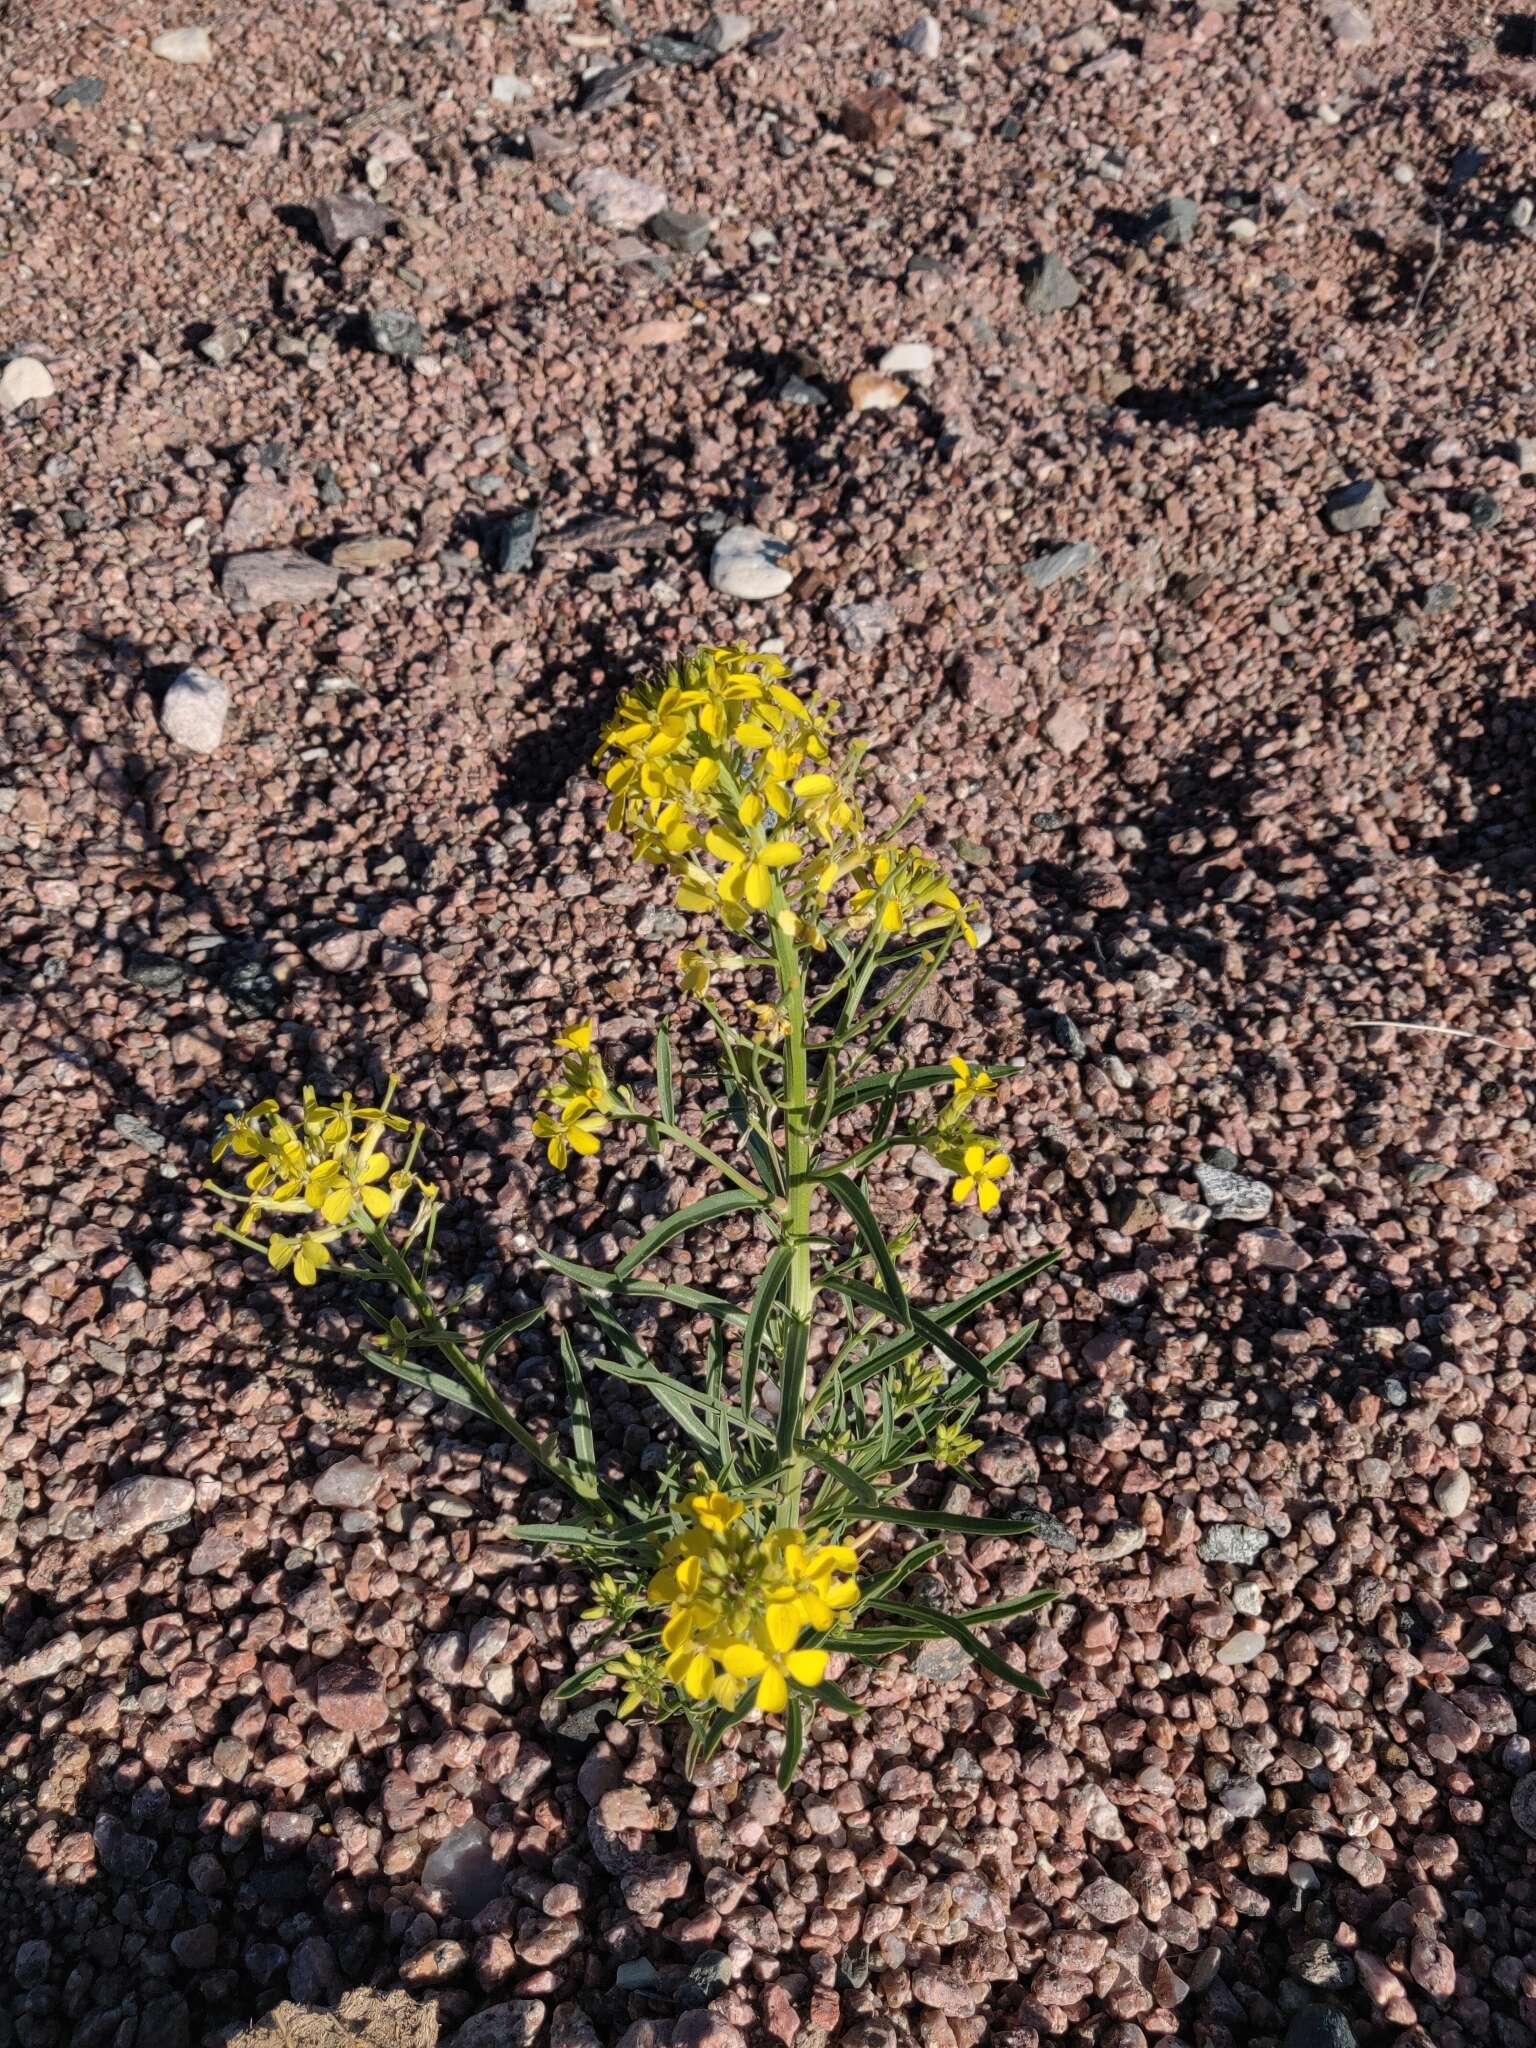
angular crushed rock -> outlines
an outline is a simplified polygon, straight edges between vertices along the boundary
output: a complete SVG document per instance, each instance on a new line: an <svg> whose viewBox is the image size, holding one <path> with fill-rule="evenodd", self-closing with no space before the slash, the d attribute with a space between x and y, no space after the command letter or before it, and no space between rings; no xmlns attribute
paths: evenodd
<svg viewBox="0 0 1536 2048"><path fill-rule="evenodd" d="M0 1205L9 1285L0 1300L0 1976L18 2043L194 2043L376 1984L448 2038L480 2014L549 2048L929 2047L1522 2042L1530 2030L1536 1606L1519 1519L1531 1488L1532 928L1527 587L1530 57L1448 6L1357 8L945 9L936 59L897 45L916 14L860 0L708 22L550 1L441 17L313 0L300 59L258 9L181 67L147 53L167 15L89 29L51 0L8 19L0 128L7 390L43 365L53 389L0 416L14 543L1 563L7 662ZM554 1693L595 1651L583 1578L513 1536L560 1506L475 1416L361 1366L335 1292L300 1300L211 1229L206 1142L236 1101L401 1079L448 1191L438 1271L485 1330L539 1298L534 1244L603 1263L703 1181L617 1133L570 1179L552 1174L525 1123L556 1029L584 1005L637 1090L691 925L609 837L588 760L616 690L680 643L765 634L871 743L863 799L952 861L984 938L896 1035L896 1058L1016 1068L984 1119L1014 1160L1010 1199L983 1221L903 1154L871 1183L919 1298L973 1289L1049 1251L1059 1262L975 1312L963 1334L984 1349L1038 1324L976 1416L966 1472L918 1471L911 1498L963 1517L910 1590L952 1614L1058 1593L982 1635L1046 1688L1035 1702L953 1644L834 1674L867 1711L811 1726L799 1783L778 1792L779 1734L743 1724L690 1783L682 1730L614 1720L611 1695ZM571 187L603 168L713 223L699 254L591 218ZM593 1422L606 1470L636 1475L676 1452L676 1426L633 1386L599 1385ZM735 1217L668 1248L669 1273L744 1300L762 1271L762 1236ZM498 1387L544 1429L561 1413L560 1359L534 1327L498 1356ZM167 686L194 666L239 696L212 754L166 737ZM225 560L283 547L306 563L296 602L226 601ZM716 543L744 526L777 594L737 599L710 583ZM1196 1169L1222 1162L1271 1198L1266 1214L1214 1216ZM1029 266L1054 249L1083 289L1071 311L1032 313ZM1352 545L1323 514L1350 478L1392 504ZM174 1482L131 1535L96 1526L113 1487ZM686 1371L697 1333L635 1308L647 1354ZM1188 247L1139 231L1168 194L1199 201ZM1071 540L1097 559L1038 595L1026 570ZM368 312L399 315L395 358L369 346ZM343 551L405 539L371 570Z"/></svg>

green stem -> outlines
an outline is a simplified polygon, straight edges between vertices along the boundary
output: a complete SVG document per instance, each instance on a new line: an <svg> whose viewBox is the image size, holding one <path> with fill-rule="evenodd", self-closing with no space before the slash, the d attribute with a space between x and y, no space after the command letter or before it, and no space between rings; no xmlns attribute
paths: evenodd
<svg viewBox="0 0 1536 2048"><path fill-rule="evenodd" d="M810 1225L814 1187L808 1075L806 995L802 962L791 938L775 930L775 951L784 1010L789 1026L784 1059L784 1154L786 1195L785 1238L792 1255L786 1283L785 1308L790 1329L786 1340L786 1383L780 1386L780 1416L802 1416L814 1295ZM782 1475L778 1520L781 1527L798 1527L806 1460L788 1443ZM788 1385L787 1375L798 1375L798 1385Z"/></svg>

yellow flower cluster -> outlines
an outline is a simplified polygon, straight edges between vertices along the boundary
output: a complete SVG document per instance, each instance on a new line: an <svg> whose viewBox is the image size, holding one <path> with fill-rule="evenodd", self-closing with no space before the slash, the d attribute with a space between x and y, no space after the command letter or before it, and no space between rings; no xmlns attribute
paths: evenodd
<svg viewBox="0 0 1536 2048"><path fill-rule="evenodd" d="M789 688L781 658L742 647L705 647L624 696L601 737L611 828L629 833L641 858L666 868L675 878L680 909L717 914L732 932L744 931L754 914L766 915L802 949L824 946L835 892L846 883L850 893L841 914L849 929L915 937L953 927L975 944L965 909L949 881L918 851L871 838L851 790L862 749L854 747L843 765L834 758L829 716ZM684 975L703 986L697 955L684 960Z"/></svg>
<svg viewBox="0 0 1536 2048"><path fill-rule="evenodd" d="M251 1163L244 1175L244 1208L238 1229L248 1233L262 1214L305 1220L295 1234L274 1230L268 1242L268 1261L275 1271L291 1269L300 1285L311 1286L332 1257L330 1246L348 1229L384 1221L413 1188L429 1200L436 1191L407 1170L394 1170L382 1143L386 1132L407 1132L410 1122L382 1108L361 1108L346 1094L336 1103L322 1102L306 1087L297 1117L285 1114L274 1098L229 1117L211 1152L215 1165L228 1154Z"/></svg>
<svg viewBox="0 0 1536 2048"><path fill-rule="evenodd" d="M688 1698L734 1709L755 1681L755 1706L767 1713L780 1713L788 1703L791 1685L813 1689L824 1677L828 1654L820 1648L797 1647L805 1630L825 1630L858 1601L857 1552L846 1544L809 1543L797 1529L755 1533L745 1503L712 1490L688 1496L683 1505L691 1526L668 1542L648 1590L649 1599L670 1609L661 1637L666 1675Z"/></svg>
<svg viewBox="0 0 1536 2048"><path fill-rule="evenodd" d="M974 1198L981 1213L989 1213L1001 1200L1000 1183L1011 1171L1011 1161L1005 1152L989 1150L969 1115L971 1105L997 1093L998 1082L987 1071L973 1069L963 1057L952 1056L948 1063L955 1077L950 1098L931 1136L934 1155L954 1177L950 1189L953 1200L962 1204Z"/></svg>
<svg viewBox="0 0 1536 2048"><path fill-rule="evenodd" d="M549 1106L534 1116L533 1133L545 1141L548 1159L554 1167L564 1169L574 1155L591 1157L599 1151L601 1137L610 1127L610 1117L621 1105L610 1085L600 1056L592 1047L594 1025L590 1020L572 1025L554 1040L557 1049L566 1053L560 1080L544 1091L541 1099Z"/></svg>

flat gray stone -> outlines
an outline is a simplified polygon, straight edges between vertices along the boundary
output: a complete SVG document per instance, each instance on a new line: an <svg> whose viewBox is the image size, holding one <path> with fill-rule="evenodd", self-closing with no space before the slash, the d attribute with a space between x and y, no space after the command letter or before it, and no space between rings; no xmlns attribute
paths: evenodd
<svg viewBox="0 0 1536 2048"><path fill-rule="evenodd" d="M1236 1522L1226 1522L1211 1526L1203 1534L1197 1546L1197 1553L1203 1561L1244 1567L1253 1564L1272 1541L1267 1530Z"/></svg>
<svg viewBox="0 0 1536 2048"><path fill-rule="evenodd" d="M411 361L422 353L425 345L423 331L415 315L404 309L383 308L369 310L365 317L365 336L368 347L374 352L398 360Z"/></svg>
<svg viewBox="0 0 1536 2048"><path fill-rule="evenodd" d="M1174 194L1159 201L1147 218L1142 230L1142 240L1148 243L1158 243L1170 248L1185 248L1193 241L1198 223L1199 207L1193 200Z"/></svg>
<svg viewBox="0 0 1536 2048"><path fill-rule="evenodd" d="M1273 1192L1260 1180L1222 1168L1203 1164L1194 1168L1203 1201L1216 1221L1261 1222L1269 1215L1273 1202Z"/></svg>
<svg viewBox="0 0 1536 2048"><path fill-rule="evenodd" d="M713 223L708 215L665 208L645 222L646 231L665 247L684 255L698 255L707 247L713 231Z"/></svg>
<svg viewBox="0 0 1536 2048"><path fill-rule="evenodd" d="M1025 566L1024 575L1037 591L1044 591L1083 572L1097 559L1096 549L1088 542L1075 542L1037 557Z"/></svg>
<svg viewBox="0 0 1536 2048"><path fill-rule="evenodd" d="M342 253L352 242L362 239L376 240L384 237L395 215L371 199L336 194L314 202L312 210L317 232L328 253L334 257Z"/></svg>
<svg viewBox="0 0 1536 2048"><path fill-rule="evenodd" d="M1066 264L1055 252L1046 251L1026 265L1023 275L1023 296L1026 309L1038 316L1048 316L1075 306L1082 297L1082 288Z"/></svg>
<svg viewBox="0 0 1536 2048"><path fill-rule="evenodd" d="M339 587L340 572L332 565L290 548L234 554L225 562L220 585L225 598L235 609L261 609L273 606L304 606L328 598Z"/></svg>
<svg viewBox="0 0 1536 2048"><path fill-rule="evenodd" d="M1375 479L1358 479L1329 492L1324 502L1324 518L1334 533L1343 534L1372 529L1380 524L1389 504L1384 487Z"/></svg>

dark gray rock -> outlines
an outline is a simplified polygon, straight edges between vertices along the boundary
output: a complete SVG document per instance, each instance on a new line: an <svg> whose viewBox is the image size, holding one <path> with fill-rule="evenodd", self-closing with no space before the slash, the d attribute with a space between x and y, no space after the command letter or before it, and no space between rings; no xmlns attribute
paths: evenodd
<svg viewBox="0 0 1536 2048"><path fill-rule="evenodd" d="M1156 205L1144 224L1142 234L1143 242L1171 248L1185 248L1193 241L1198 221L1199 210L1196 202L1179 195L1168 195Z"/></svg>
<svg viewBox="0 0 1536 2048"><path fill-rule="evenodd" d="M1055 252L1046 251L1026 266L1023 274L1024 304L1029 311L1041 317L1074 307L1082 297L1082 288L1069 268Z"/></svg>
<svg viewBox="0 0 1536 2048"><path fill-rule="evenodd" d="M482 550L488 567L497 575L521 574L527 571L533 562L540 529L540 514L535 507L520 509L493 523L486 531Z"/></svg>
<svg viewBox="0 0 1536 2048"><path fill-rule="evenodd" d="M1303 2006L1294 2014L1284 2036L1284 2048L1356 2048L1356 2037L1345 2015L1337 2008L1319 2005Z"/></svg>
<svg viewBox="0 0 1536 2048"><path fill-rule="evenodd" d="M710 216L667 208L652 216L645 224L648 233L667 248L684 255L698 255L707 247L714 229Z"/></svg>
<svg viewBox="0 0 1536 2048"><path fill-rule="evenodd" d="M1387 494L1378 480L1359 479L1330 491L1325 499L1323 511L1326 522L1335 533L1342 534L1372 529L1380 524L1388 506Z"/></svg>

